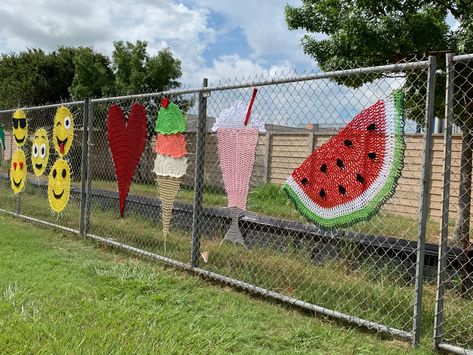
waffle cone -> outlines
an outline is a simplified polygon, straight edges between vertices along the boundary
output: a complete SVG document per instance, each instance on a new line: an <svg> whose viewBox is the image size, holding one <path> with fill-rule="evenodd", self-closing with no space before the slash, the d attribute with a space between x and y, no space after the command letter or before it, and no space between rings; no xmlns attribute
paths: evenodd
<svg viewBox="0 0 473 355"><path fill-rule="evenodd" d="M162 215L163 233L165 239L169 233L169 229L173 205L175 198L180 186L181 178L176 178L168 176L157 176L157 180L161 202Z"/></svg>

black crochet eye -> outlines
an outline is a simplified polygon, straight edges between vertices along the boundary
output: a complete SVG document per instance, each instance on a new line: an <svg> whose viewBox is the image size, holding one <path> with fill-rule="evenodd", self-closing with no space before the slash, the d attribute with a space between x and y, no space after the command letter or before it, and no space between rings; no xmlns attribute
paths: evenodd
<svg viewBox="0 0 473 355"><path fill-rule="evenodd" d="M67 174L65 169L63 169L62 172L62 177L65 178L66 178L66 176Z"/></svg>
<svg viewBox="0 0 473 355"><path fill-rule="evenodd" d="M52 175L54 179L55 177L56 179L57 173L56 169L54 169Z"/></svg>

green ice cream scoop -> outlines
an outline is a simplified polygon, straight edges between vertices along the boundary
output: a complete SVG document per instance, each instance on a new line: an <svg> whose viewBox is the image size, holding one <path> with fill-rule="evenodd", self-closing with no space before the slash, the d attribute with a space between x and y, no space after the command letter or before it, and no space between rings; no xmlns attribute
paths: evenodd
<svg viewBox="0 0 473 355"><path fill-rule="evenodd" d="M156 133L165 134L186 133L186 118L177 105L173 103L169 103L165 107L161 107L158 113L157 121L155 127Z"/></svg>

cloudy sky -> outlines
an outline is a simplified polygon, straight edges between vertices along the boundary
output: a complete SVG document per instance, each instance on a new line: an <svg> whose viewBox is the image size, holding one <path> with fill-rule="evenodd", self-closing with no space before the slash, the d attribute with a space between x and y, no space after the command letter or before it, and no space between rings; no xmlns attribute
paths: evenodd
<svg viewBox="0 0 473 355"><path fill-rule="evenodd" d="M181 60L184 74L181 80L188 85L198 85L204 75L214 82L222 79L239 77L269 72L278 72L296 68L310 70L314 68L314 61L304 54L299 44L302 33L288 30L284 18L284 7L286 3L298 5L301 0L183 0L179 1L167 0L77 0L73 1L53 0L3 0L0 10L0 52L6 52L23 50L28 47L38 47L48 50L55 50L59 45L74 46L92 46L97 50L110 55L113 47L113 41L120 40L136 41L140 39L149 42L149 50L151 54L168 45Z"/></svg>

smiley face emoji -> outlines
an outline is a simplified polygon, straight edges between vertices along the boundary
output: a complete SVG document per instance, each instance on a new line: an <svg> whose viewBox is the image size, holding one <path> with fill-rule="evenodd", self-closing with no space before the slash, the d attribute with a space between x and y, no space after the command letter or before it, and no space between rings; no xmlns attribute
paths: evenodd
<svg viewBox="0 0 473 355"><path fill-rule="evenodd" d="M65 160L60 158L54 164L51 169L49 174L48 185L48 199L51 207L55 212L59 213L64 209L68 202L70 195L70 191L71 177L70 168L68 164Z"/></svg>
<svg viewBox="0 0 473 355"><path fill-rule="evenodd" d="M12 120L13 126L13 134L15 142L18 146L23 146L26 142L27 141L28 129L27 121L25 112L19 109L14 112Z"/></svg>
<svg viewBox="0 0 473 355"><path fill-rule="evenodd" d="M11 161L10 173L11 187L15 194L20 193L24 188L27 176L27 171L25 153L21 150L16 150L13 154Z"/></svg>
<svg viewBox="0 0 473 355"><path fill-rule="evenodd" d="M45 172L49 158L49 145L48 136L46 130L41 128L35 132L33 140L31 155L31 160L33 168L34 174L39 177Z"/></svg>
<svg viewBox="0 0 473 355"><path fill-rule="evenodd" d="M61 106L57 109L54 120L53 137L53 143L55 150L59 153L60 157L64 157L69 151L72 144L73 139L74 135L74 126L73 117L70 111L65 106Z"/></svg>

